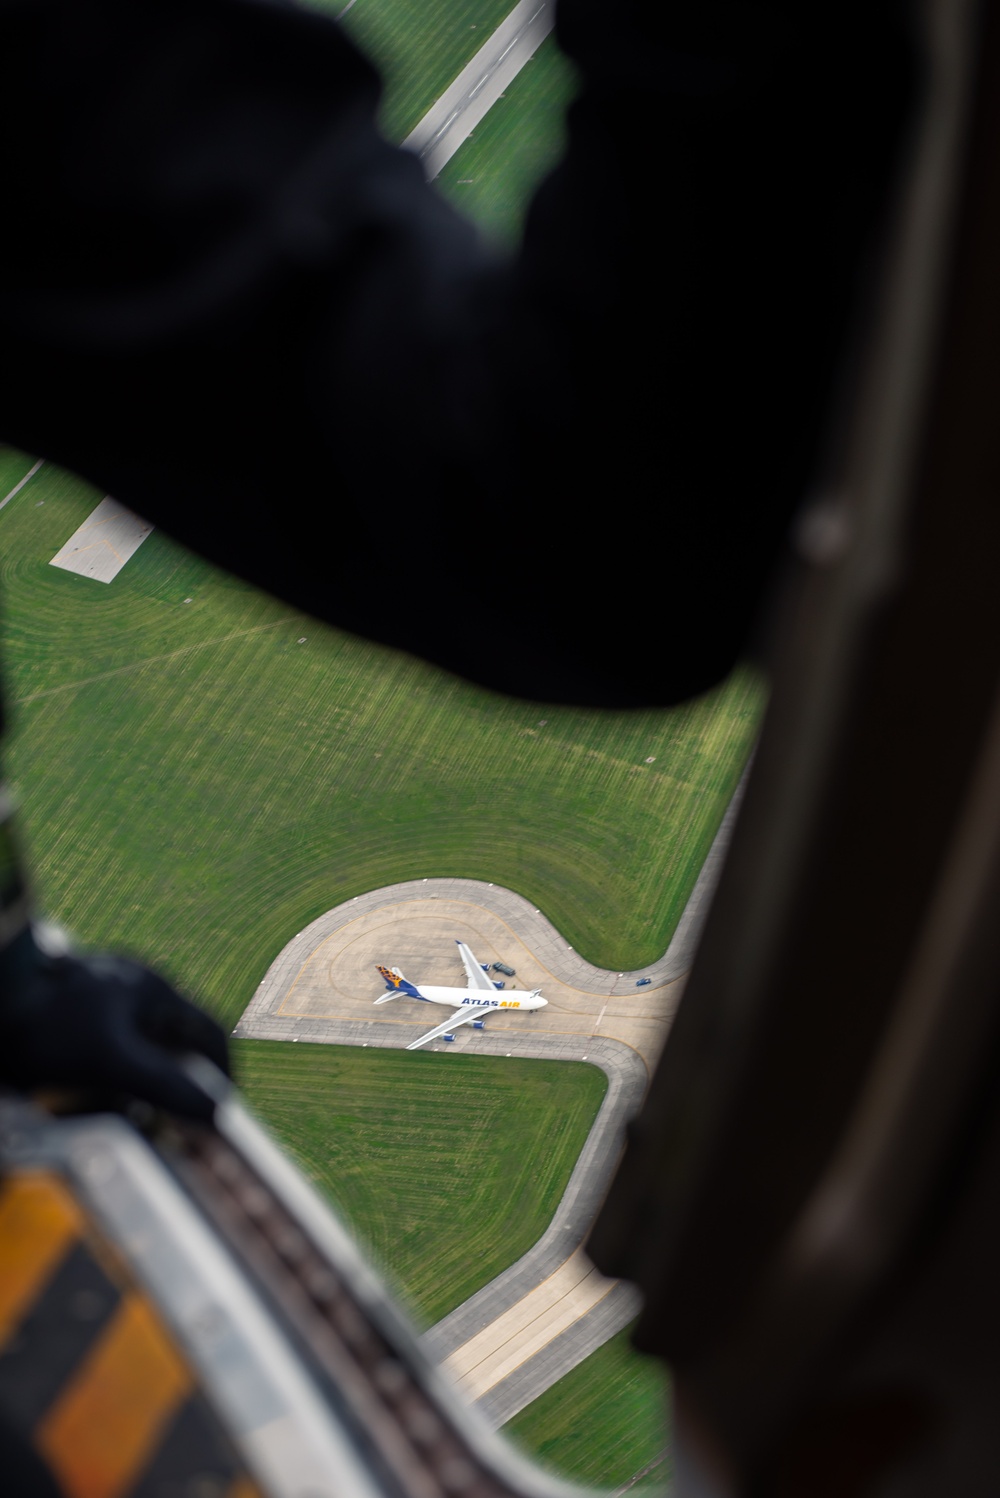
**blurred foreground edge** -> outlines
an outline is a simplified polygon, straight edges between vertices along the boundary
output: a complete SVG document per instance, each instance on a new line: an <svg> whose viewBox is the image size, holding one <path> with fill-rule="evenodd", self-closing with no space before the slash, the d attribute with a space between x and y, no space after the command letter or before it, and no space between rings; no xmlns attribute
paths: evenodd
<svg viewBox="0 0 1000 1498"><path fill-rule="evenodd" d="M1000 1489L1000 1087L1000 67L997 4L930 0L911 9L925 31L926 93L889 243L828 471L797 532L797 554L773 628L772 701L725 871L670 1039L589 1247L599 1269L637 1282L645 1300L636 1341L672 1364L677 1397L677 1498L861 1498L993 1498ZM325 1205L224 1087L215 1129L165 1123L149 1139L116 1116L54 1118L12 1095L0 1100L0 1387L7 1424L28 1436L70 1498L183 1494L185 1498L552 1498L567 1490L521 1461L488 1431L420 1352L410 1329Z"/></svg>
<svg viewBox="0 0 1000 1498"><path fill-rule="evenodd" d="M682 1493L963 1498L1000 1492L1000 1118L1000 700L1000 34L996 5L934 0L918 10L927 61L924 97L889 241L827 474L802 519L771 636L772 700L725 870L676 1022L588 1249L602 1272L635 1280L645 1299L636 1342L674 1367Z"/></svg>
<svg viewBox="0 0 1000 1498"><path fill-rule="evenodd" d="M331 1212L206 1060L191 1058L192 1076L219 1100L215 1127L162 1120L148 1139L123 1118L106 1114L56 1118L13 1094L0 1096L0 1390L7 1431L37 1450L67 1498L150 1495L184 1498L556 1498L576 1491L536 1471L494 1435L422 1354L410 1327Z"/></svg>

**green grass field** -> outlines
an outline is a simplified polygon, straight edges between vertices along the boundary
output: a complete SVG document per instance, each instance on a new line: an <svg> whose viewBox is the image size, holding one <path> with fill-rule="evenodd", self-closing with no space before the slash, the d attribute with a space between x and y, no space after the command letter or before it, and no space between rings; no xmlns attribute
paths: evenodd
<svg viewBox="0 0 1000 1498"><path fill-rule="evenodd" d="M502 1430L513 1442L562 1476L590 1485L645 1493L664 1489L670 1478L670 1459L662 1460L669 1446L666 1374L657 1362L636 1352L629 1343L629 1329L625 1329L572 1370L506 1425Z"/></svg>
<svg viewBox="0 0 1000 1498"><path fill-rule="evenodd" d="M399 1288L419 1321L430 1326L533 1245L551 1219L607 1088L603 1072L584 1064L314 1045L235 1041L233 1063L252 1106L294 1155L309 1177L332 1199L379 1266Z"/></svg>
<svg viewBox="0 0 1000 1498"><path fill-rule="evenodd" d="M410 1056L391 1051L239 1041L234 1043L235 1070L251 1105L335 1206L409 1305L418 1324L432 1324L531 1246L550 1220L607 1088L603 1074L588 1065L425 1052ZM664 1374L655 1363L632 1350L624 1331L592 1355L508 1424L503 1433L558 1473L589 1485L619 1488L661 1457L667 1445ZM670 1465L661 1462L633 1487L637 1493L664 1485Z"/></svg>
<svg viewBox="0 0 1000 1498"><path fill-rule="evenodd" d="M123 947L159 964L233 1023L278 951L306 922L353 894L396 880L434 875L472 876L508 885L533 900L586 958L610 967L640 966L662 953L753 741L762 694L745 672L704 699L673 711L609 714L539 707L494 696L410 659L318 626L198 561L155 531L110 586L47 565L99 496L78 480L47 466L0 513L5 689L13 720L8 756L42 904L89 942Z"/></svg>

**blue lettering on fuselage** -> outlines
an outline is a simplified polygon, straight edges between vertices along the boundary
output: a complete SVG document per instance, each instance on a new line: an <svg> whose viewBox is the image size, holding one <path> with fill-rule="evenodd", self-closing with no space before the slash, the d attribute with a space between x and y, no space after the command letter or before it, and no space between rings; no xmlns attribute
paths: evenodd
<svg viewBox="0 0 1000 1498"><path fill-rule="evenodd" d="M500 1007L500 1000L473 997L467 996L461 1001L463 1005L473 1005L477 1007L491 1006L494 1007Z"/></svg>

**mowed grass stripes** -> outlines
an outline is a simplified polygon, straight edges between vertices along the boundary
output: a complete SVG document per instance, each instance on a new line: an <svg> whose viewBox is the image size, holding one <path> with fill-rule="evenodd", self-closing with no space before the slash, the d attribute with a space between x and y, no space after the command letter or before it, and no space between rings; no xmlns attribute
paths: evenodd
<svg viewBox="0 0 1000 1498"><path fill-rule="evenodd" d="M332 1197L381 1268L401 1290L419 1320L431 1325L526 1251L551 1219L606 1092L604 1073L584 1064L271 1042L236 1041L233 1054L238 1076L252 1103L316 1184Z"/></svg>
<svg viewBox="0 0 1000 1498"><path fill-rule="evenodd" d="M612 968L639 967L663 952L753 741L762 696L755 679L744 673L699 701L673 711L618 714L544 708L498 697L403 656L326 629L219 573L154 532L112 584L103 585L47 565L96 498L93 490L47 464L1 513L5 691L13 719L7 765L22 799L23 823L42 905L89 943L123 948L159 965L233 1024L279 949L310 920L351 895L397 880L437 875L474 877L508 885L530 898L589 960Z"/></svg>

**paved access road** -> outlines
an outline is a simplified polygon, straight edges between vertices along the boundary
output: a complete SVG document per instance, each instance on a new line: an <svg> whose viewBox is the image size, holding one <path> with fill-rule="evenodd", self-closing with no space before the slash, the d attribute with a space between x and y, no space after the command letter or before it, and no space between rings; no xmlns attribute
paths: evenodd
<svg viewBox="0 0 1000 1498"><path fill-rule="evenodd" d="M608 1092L547 1231L522 1257L430 1329L422 1338L429 1353L458 1380L461 1389L499 1424L512 1416L553 1381L551 1375L539 1384L537 1361L557 1337L589 1320L600 1310L605 1340L635 1316L638 1306L632 1293L614 1296L618 1318L608 1330L606 1299L617 1286L599 1276L580 1247L613 1174L623 1143L625 1125L644 1095L649 1075L641 1055L619 1041L598 1037L587 1040L587 1060L601 1067L608 1079ZM551 1051L525 1047L519 1053L551 1056ZM580 1360L578 1356L554 1376L558 1377ZM543 1360L549 1374L555 1367L550 1358Z"/></svg>
<svg viewBox="0 0 1000 1498"><path fill-rule="evenodd" d="M402 144L419 156L429 179L436 177L531 57L555 24L555 0L519 0L514 8Z"/></svg>
<svg viewBox="0 0 1000 1498"><path fill-rule="evenodd" d="M447 1050L589 1061L604 1070L610 1086L551 1224L531 1250L427 1332L424 1343L494 1426L504 1423L636 1316L637 1304L631 1287L600 1279L580 1247L617 1163L626 1123L641 1101L688 971L735 817L739 791L720 828L670 946L660 960L642 971L622 973L596 968L580 957L531 903L508 889L479 881L446 879L412 881L370 892L330 910L293 938L274 961L234 1033L262 1038L401 1047L430 1027L427 1008L405 1000L372 1008L383 986L374 969L376 961L398 966L415 982L465 983L454 941L462 937L482 961L506 960L517 969L517 986L541 987L550 1007L524 1014L499 1011L483 1033L462 1028ZM652 981L636 989L639 976Z"/></svg>

